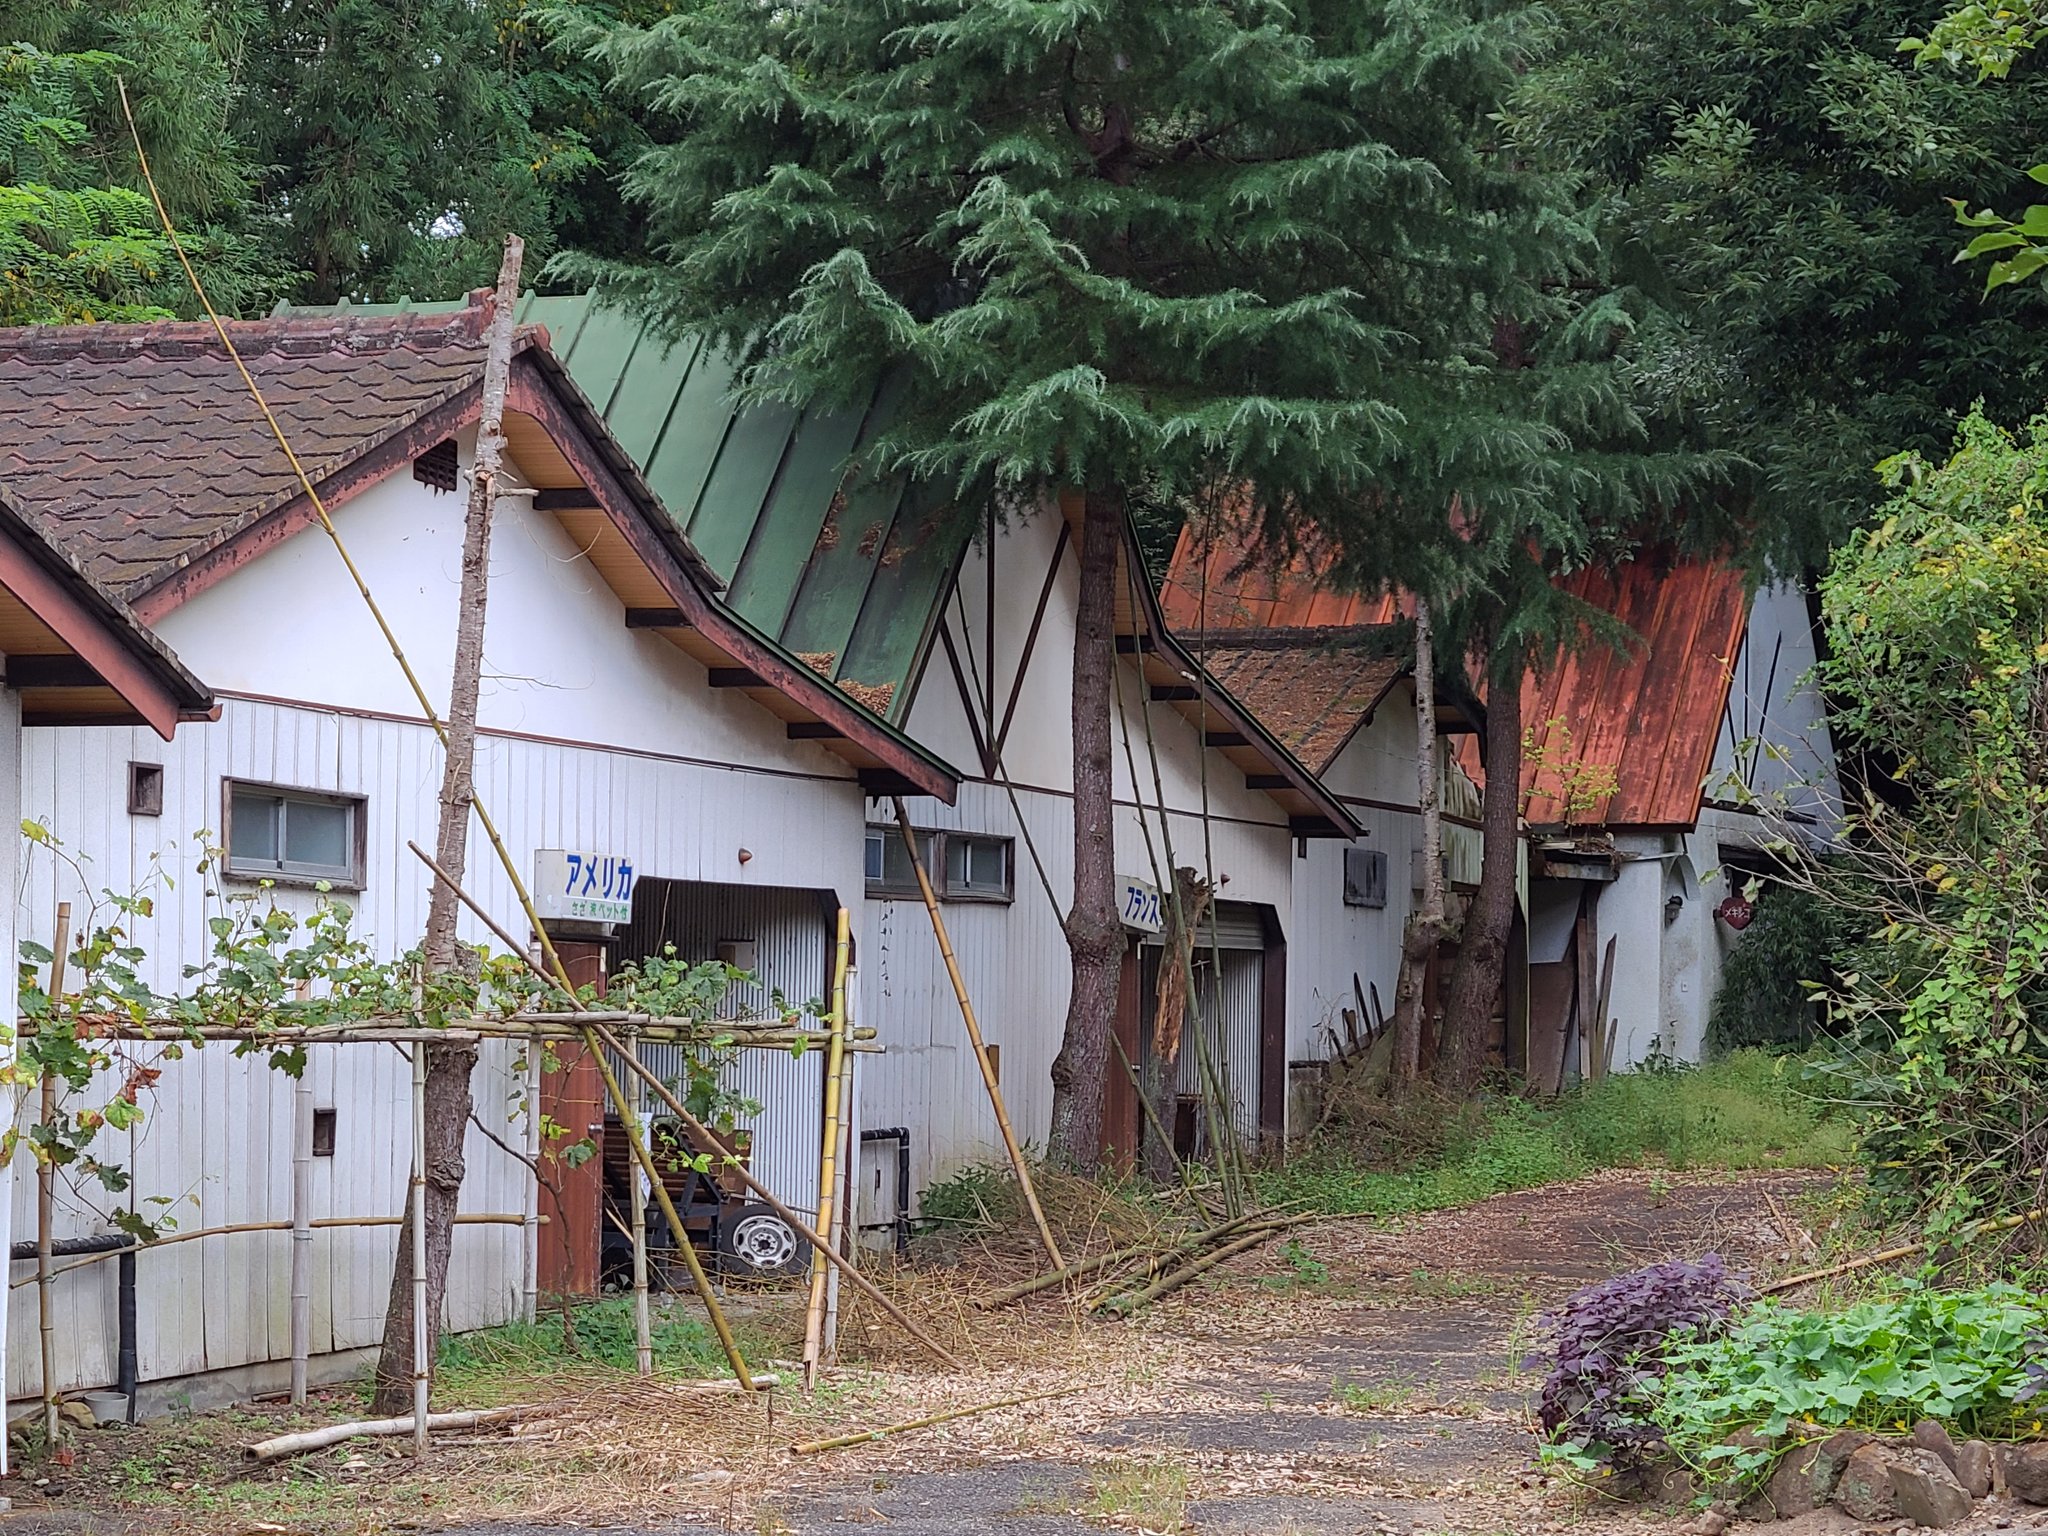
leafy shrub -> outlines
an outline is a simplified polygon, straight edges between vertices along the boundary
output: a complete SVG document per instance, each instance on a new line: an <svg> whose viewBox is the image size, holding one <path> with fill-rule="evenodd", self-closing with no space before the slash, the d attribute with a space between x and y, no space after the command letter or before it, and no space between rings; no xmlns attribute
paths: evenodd
<svg viewBox="0 0 2048 1536"><path fill-rule="evenodd" d="M1717 1053L1744 1047L1805 1047L1813 1041L1821 1012L1809 984L1830 983L1842 966L1837 962L1863 934L1861 915L1800 886L1767 883L1757 898L1754 920L1726 959L1709 1016L1707 1035L1710 1048Z"/></svg>
<svg viewBox="0 0 2048 1536"><path fill-rule="evenodd" d="M1647 1391L1649 1408L1671 1450L1688 1463L1741 1477L1762 1471L1769 1456L1728 1443L1734 1431L1751 1428L1770 1438L1801 1429L1895 1431L1924 1417L1939 1420L1961 1434L2001 1439L2030 1431L2035 1416L2025 1405L2048 1373L2041 1360L2044 1309L2039 1299L2014 1285L2000 1283L1958 1293L1913 1288L1895 1299L1862 1303L1834 1313L1801 1311L1765 1301L1746 1307L1724 1330L1671 1343L1664 1353L1664 1373Z"/></svg>
<svg viewBox="0 0 2048 1536"><path fill-rule="evenodd" d="M1717 1254L1704 1255L1698 1262L1675 1261L1646 1266L1581 1290L1545 1319L1554 1343L1554 1359L1540 1396L1539 1419L1550 1439L1580 1455L1626 1467L1641 1461L1648 1446L1666 1437L1654 1413L1659 1399L1657 1384L1677 1343L1715 1335L1745 1292Z"/></svg>
<svg viewBox="0 0 2048 1536"><path fill-rule="evenodd" d="M946 1179L933 1182L919 1197L919 1219L925 1223L940 1227L1009 1226L1021 1213L1021 1197L1013 1171L1006 1165L978 1164L962 1168Z"/></svg>

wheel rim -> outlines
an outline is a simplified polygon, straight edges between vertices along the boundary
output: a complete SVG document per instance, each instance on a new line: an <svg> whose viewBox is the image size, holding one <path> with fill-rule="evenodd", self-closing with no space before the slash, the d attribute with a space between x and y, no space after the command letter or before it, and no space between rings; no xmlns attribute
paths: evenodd
<svg viewBox="0 0 2048 1536"><path fill-rule="evenodd" d="M733 1256L751 1268L762 1271L779 1269L789 1264L796 1254L796 1236L792 1229L777 1216L766 1214L753 1214L742 1218L732 1229L730 1242Z"/></svg>

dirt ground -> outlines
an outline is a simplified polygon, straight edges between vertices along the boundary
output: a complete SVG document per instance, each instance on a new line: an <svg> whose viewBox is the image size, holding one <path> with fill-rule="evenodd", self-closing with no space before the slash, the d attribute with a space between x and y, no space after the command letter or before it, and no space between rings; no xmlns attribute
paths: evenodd
<svg viewBox="0 0 2048 1536"><path fill-rule="evenodd" d="M1363 1222L1306 1228L1127 1323L1085 1322L1051 1299L992 1315L972 1311L956 1281L915 1292L949 1346L976 1362L964 1373L941 1372L894 1353L882 1323L851 1313L848 1325L891 1359L845 1371L811 1402L779 1390L768 1403L633 1384L590 1387L514 1431L440 1444L424 1469L391 1442L359 1443L253 1475L236 1460L236 1446L273 1426L276 1415L209 1416L184 1427L88 1435L75 1463L0 1484L16 1505L0 1533L463 1531L466 1536L525 1536L528 1532L741 1530L759 1536L817 1536L859 1525L919 1536L1055 1536L1108 1529L1227 1536L1430 1536L1675 1530L1683 1517L1557 1482L1534 1471L1530 1408L1536 1378L1523 1369L1539 1310L1584 1283L1651 1260L1715 1251L1761 1275L1807 1262L1802 1221L1828 1203L1827 1180L1804 1174L1700 1177L1610 1173L1387 1227ZM825 1455L793 1456L790 1442L997 1399L1055 1390L1062 1395ZM1784 1536L1835 1536L1858 1528L1832 1513L1770 1527ZM1991 1505L1978 1523L2029 1530L2041 1512Z"/></svg>

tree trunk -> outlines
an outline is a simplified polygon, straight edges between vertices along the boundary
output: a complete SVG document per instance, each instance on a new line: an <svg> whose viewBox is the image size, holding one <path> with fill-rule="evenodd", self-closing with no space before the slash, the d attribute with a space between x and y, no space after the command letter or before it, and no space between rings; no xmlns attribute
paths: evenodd
<svg viewBox="0 0 2048 1536"><path fill-rule="evenodd" d="M450 704L444 732L444 763L436 858L454 883L465 874L468 823L472 802L476 721L487 605L490 523L503 456L502 424L523 245L517 236L508 236L489 326L477 447L466 514ZM432 1044L414 1047L427 1050L425 1190L428 1362L431 1371L442 1320L453 1227L464 1171L464 1146L472 1105L471 1075L478 1056L473 1046ZM375 1412L395 1415L408 1409L412 1396L414 1329L412 1243L401 1230L376 1375ZM433 879L423 951L429 973L446 973L459 965L453 884Z"/></svg>
<svg viewBox="0 0 2048 1536"><path fill-rule="evenodd" d="M1092 1173L1099 1167L1109 1044L1125 938L1116 907L1111 715L1115 576L1123 518L1122 496L1114 492L1089 491L1085 499L1080 554L1080 589L1072 675L1072 726L1074 773L1074 895L1064 926L1072 963L1072 986L1062 1045L1050 1071L1054 1093L1048 1156L1077 1172Z"/></svg>
<svg viewBox="0 0 2048 1536"><path fill-rule="evenodd" d="M1424 987L1428 964L1440 937L1446 915L1442 863L1442 828L1438 788L1437 733L1433 680L1434 659L1431 617L1427 601L1417 596L1415 616L1415 679L1417 735L1417 788L1422 827L1423 895L1405 924L1394 1008L1392 1078L1395 1087L1411 1087L1419 1076L1424 1020Z"/></svg>
<svg viewBox="0 0 2048 1536"><path fill-rule="evenodd" d="M1520 832L1520 783L1523 748L1520 674L1518 668L1510 681L1497 680L1489 691L1485 729L1485 787L1482 817L1483 846L1481 880L1463 928L1458 960L1446 998L1438 1070L1439 1085L1455 1095L1464 1093L1477 1073L1493 1015L1501 1002L1507 946L1515 911L1517 855Z"/></svg>

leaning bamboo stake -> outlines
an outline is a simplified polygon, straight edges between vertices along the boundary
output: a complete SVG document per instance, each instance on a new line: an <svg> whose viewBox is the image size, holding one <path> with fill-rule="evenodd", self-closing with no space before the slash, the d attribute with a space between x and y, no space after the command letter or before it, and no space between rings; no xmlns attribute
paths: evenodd
<svg viewBox="0 0 2048 1536"><path fill-rule="evenodd" d="M1018 1301L1061 1284L1084 1279L1127 1262L1146 1259L1151 1274L1180 1254L1195 1252L1238 1231L1255 1218L1252 1212L1199 1233L1191 1234L1164 1248L1143 1244L1129 1245L1007 1287L978 1300L975 1304L984 1309L992 1309Z"/></svg>
<svg viewBox="0 0 2048 1536"><path fill-rule="evenodd" d="M937 1343L844 1256L825 1244L818 1233L774 1194L761 1185L744 1166L734 1163L726 1170L816 1249L824 1251L835 1268L941 1362L960 1369L963 1363ZM636 1073L702 1146L714 1145L714 1138L657 1076L643 1066ZM455 886L458 897L522 964L550 985L557 984L517 944L502 927L474 898ZM598 1041L618 1050L617 1038L600 1025L590 1024L585 1033L594 1052ZM414 842L407 845L445 882L450 877ZM667 1203L662 1207L677 1232L682 1230ZM602 1054L597 1055L600 1070L609 1076L609 1068ZM621 1103L614 1080L607 1082L616 1103ZM666 1202L666 1192L656 1183L657 1200Z"/></svg>
<svg viewBox="0 0 2048 1536"><path fill-rule="evenodd" d="M427 1327L429 1311L427 1262L426 1175L427 1045L419 1041L411 1047L413 1168L412 1172L410 1241L412 1310L413 1420L414 1456L424 1458L427 1453L429 1432L429 1399L431 1360Z"/></svg>
<svg viewBox="0 0 2048 1536"><path fill-rule="evenodd" d="M596 1062L613 1106L617 1109L634 1158L649 1181L654 1198L661 1211L736 1378L750 1391L754 1382L728 1322L644 1138L636 1111L627 1099L597 1039L586 1030L586 1047ZM641 1076L652 1076L636 1057L626 1057L629 1065ZM607 1035L604 1043L623 1057L627 1055L616 1039ZM700 1138L699 1146L710 1147L709 1138ZM435 873L445 879L438 865L434 865ZM475 908L464 893L463 901Z"/></svg>
<svg viewBox="0 0 2048 1536"><path fill-rule="evenodd" d="M990 1061L963 978L948 935L930 877L924 866L904 800L899 795L893 801L896 818L946 967L967 1034L1017 1180L1046 1252L1056 1268L1066 1264L1038 1199L1031 1173L1008 1115L995 1071Z"/></svg>
<svg viewBox="0 0 2048 1536"><path fill-rule="evenodd" d="M836 1162L839 1147L843 1065L845 1060L846 976L850 947L850 913L842 906L837 913L830 1024L831 1034L824 1069L824 1111L820 1157L818 1230L828 1243L835 1239ZM813 1389L822 1361L827 1283L830 1266L821 1252L813 1249L802 1360L804 1388Z"/></svg>
<svg viewBox="0 0 2048 1536"><path fill-rule="evenodd" d="M644 1377L653 1375L653 1363L648 1266L646 1205L637 1188L632 1187L631 1224L628 1235L632 1246L632 1276L634 1307L637 1373ZM638 1032L629 1032L625 1037L629 1052L629 1060L637 1064L640 1059ZM638 1170L629 1170L629 1186L637 1186ZM688 1242L687 1235L677 1233L677 1241Z"/></svg>
<svg viewBox="0 0 2048 1536"><path fill-rule="evenodd" d="M56 1357L52 1266L55 1195L54 1161L45 1145L38 1166L37 1251L37 1278L45 1451L56 1449L61 1420L56 1383ZM71 903L62 901L57 905L49 995L52 1013L61 1006L70 933ZM56 1076L45 1067L40 1076L40 1122L47 1137L57 1117Z"/></svg>
<svg viewBox="0 0 2048 1536"><path fill-rule="evenodd" d="M1832 1278L1912 1256L1927 1251L1931 1245L1924 1240L1896 1246L1816 1270L1792 1276L1759 1288L1758 1295L1775 1294L1817 1281ZM1981 1236L2043 1220L2048 1214L2048 1208L2035 1208L2026 1212L1970 1224L1961 1230L1953 1241L1958 1244L1970 1242Z"/></svg>
<svg viewBox="0 0 2048 1536"><path fill-rule="evenodd" d="M1075 1394L1093 1383L1078 1385L949 1410L919 1418L829 1438L792 1444L789 1449L795 1455L811 1455L873 1442L901 1433L1020 1405Z"/></svg>

